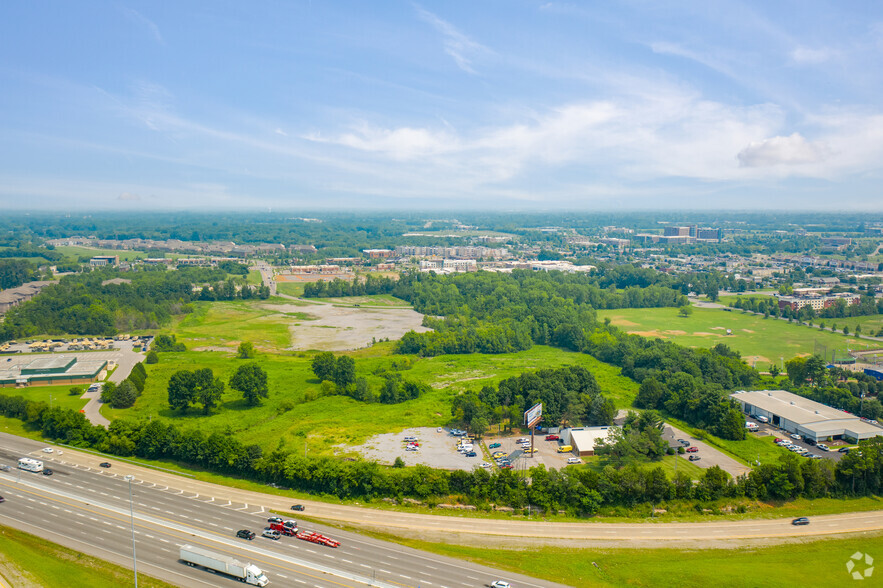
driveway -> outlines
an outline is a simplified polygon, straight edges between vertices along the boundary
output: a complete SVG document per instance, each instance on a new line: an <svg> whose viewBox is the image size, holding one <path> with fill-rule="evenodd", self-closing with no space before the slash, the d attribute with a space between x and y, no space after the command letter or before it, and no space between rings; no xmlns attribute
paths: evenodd
<svg viewBox="0 0 883 588"><path fill-rule="evenodd" d="M697 455L702 459L691 463L702 468L709 468L716 465L728 473L734 478L752 471L750 467L745 465L705 442L666 423L663 433L663 438L672 446L680 446L677 440L682 439L689 441L692 445L700 450L696 453L686 454L678 456L686 460L691 455Z"/></svg>

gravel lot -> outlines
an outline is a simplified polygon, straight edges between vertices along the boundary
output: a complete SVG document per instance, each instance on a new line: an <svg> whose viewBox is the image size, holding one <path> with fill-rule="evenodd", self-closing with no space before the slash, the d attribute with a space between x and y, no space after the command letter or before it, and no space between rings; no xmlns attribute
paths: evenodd
<svg viewBox="0 0 883 588"><path fill-rule="evenodd" d="M468 458L458 453L456 447L458 438L453 436L445 428L439 433L436 428L421 427L423 428L410 428L398 433L383 434L372 437L364 444L353 448L367 458L386 464L392 464L397 457L401 457L406 465L424 464L433 468L471 470L476 467L483 461L480 450L476 449L479 457ZM403 440L405 436L416 436L420 445L419 451L405 451L406 444Z"/></svg>

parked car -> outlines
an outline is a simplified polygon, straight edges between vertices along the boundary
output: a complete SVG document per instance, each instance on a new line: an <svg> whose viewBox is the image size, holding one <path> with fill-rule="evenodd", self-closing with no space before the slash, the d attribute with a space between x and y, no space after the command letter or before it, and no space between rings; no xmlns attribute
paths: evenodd
<svg viewBox="0 0 883 588"><path fill-rule="evenodd" d="M472 458L477 457L477 453L474 451L470 451L465 454L466 457Z"/></svg>
<svg viewBox="0 0 883 588"><path fill-rule="evenodd" d="M578 457L572 457L567 459L567 463L570 464L577 464L581 463L581 459Z"/></svg>
<svg viewBox="0 0 883 588"><path fill-rule="evenodd" d="M795 440L799 440L798 441L802 439L801 435L797 434L792 434L790 437Z"/></svg>
<svg viewBox="0 0 883 588"><path fill-rule="evenodd" d="M305 509L306 508L302 505L300 504L296 504L291 507L291 510L296 511L304 511Z"/></svg>
<svg viewBox="0 0 883 588"><path fill-rule="evenodd" d="M263 530L262 536L275 540L279 540L282 534L276 530L267 528Z"/></svg>
<svg viewBox="0 0 883 588"><path fill-rule="evenodd" d="M792 520L792 525L806 525L810 524L809 518L805 517L800 517Z"/></svg>
<svg viewBox="0 0 883 588"><path fill-rule="evenodd" d="M837 450L840 453L847 453L851 450L850 449L849 447L843 447Z"/></svg>
<svg viewBox="0 0 883 588"><path fill-rule="evenodd" d="M560 436L555 434L550 434L545 437L546 442L547 441L555 441L560 440Z"/></svg>
<svg viewBox="0 0 883 588"><path fill-rule="evenodd" d="M699 451L699 448L694 446L692 446L686 449L687 454L688 453L694 453Z"/></svg>
<svg viewBox="0 0 883 588"><path fill-rule="evenodd" d="M515 467L510 463L506 463L502 465L501 464L501 469L512 469Z"/></svg>
<svg viewBox="0 0 883 588"><path fill-rule="evenodd" d="M688 459L690 460L688 461L697 461L701 459L700 456L696 455L690 455Z"/></svg>
<svg viewBox="0 0 883 588"><path fill-rule="evenodd" d="M103 462L99 464L100 467L105 468L110 468L111 466L112 465L108 462Z"/></svg>
<svg viewBox="0 0 883 588"><path fill-rule="evenodd" d="M494 453L493 452L492 456L494 459L498 459L503 457L507 454L505 452L499 451Z"/></svg>
<svg viewBox="0 0 883 588"><path fill-rule="evenodd" d="M530 454L538 452L538 449L536 448L532 448L526 447L528 448L524 448L524 453Z"/></svg>
<svg viewBox="0 0 883 588"><path fill-rule="evenodd" d="M239 538L243 538L249 540L253 540L255 537L255 533L251 531L242 529L244 530L241 530L237 531L236 536Z"/></svg>
<svg viewBox="0 0 883 588"><path fill-rule="evenodd" d="M684 446L685 447L690 447L691 445L692 444L688 441L683 439L678 439L678 442Z"/></svg>
<svg viewBox="0 0 883 588"><path fill-rule="evenodd" d="M827 445L823 444L819 443L821 444L817 444L818 449L822 450L823 451L830 451L829 447Z"/></svg>
<svg viewBox="0 0 883 588"><path fill-rule="evenodd" d="M487 447L490 449L493 449L501 447L501 443L496 442L491 444Z"/></svg>
<svg viewBox="0 0 883 588"><path fill-rule="evenodd" d="M491 468L492 466L493 465L488 462L482 462L480 465L480 467L485 468Z"/></svg>
<svg viewBox="0 0 883 588"><path fill-rule="evenodd" d="M810 438L807 438L803 440L807 445L814 446L816 445L816 441Z"/></svg>

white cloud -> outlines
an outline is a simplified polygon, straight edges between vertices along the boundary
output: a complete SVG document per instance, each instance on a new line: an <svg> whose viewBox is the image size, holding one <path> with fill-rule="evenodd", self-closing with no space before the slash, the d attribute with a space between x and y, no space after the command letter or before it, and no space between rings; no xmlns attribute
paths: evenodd
<svg viewBox="0 0 883 588"><path fill-rule="evenodd" d="M165 40L158 27L153 21L149 19L139 12L131 8L125 7L121 9L126 16L132 21L144 27L159 45L165 45Z"/></svg>
<svg viewBox="0 0 883 588"><path fill-rule="evenodd" d="M141 196L135 193L127 192L121 192L117 198L117 200L122 201L141 201Z"/></svg>
<svg viewBox="0 0 883 588"><path fill-rule="evenodd" d="M289 136L288 135L285 131L280 128L276 128L274 131L275 134L285 137Z"/></svg>
<svg viewBox="0 0 883 588"><path fill-rule="evenodd" d="M445 52L452 57L459 68L468 73L474 74L478 73L472 67L472 57L478 53L488 52L487 48L471 39L446 21L421 7L416 6L417 13L420 18L434 27L444 38L443 43Z"/></svg>
<svg viewBox="0 0 883 588"><path fill-rule="evenodd" d="M820 162L824 156L826 149L820 145L809 142L800 133L794 133L789 136L777 136L758 142L753 142L737 154L737 159L742 167L766 167L780 165L800 165Z"/></svg>
<svg viewBox="0 0 883 588"><path fill-rule="evenodd" d="M790 57L793 62L800 65L811 65L823 63L829 61L836 55L836 51L828 48L813 48L801 46L794 48L790 53Z"/></svg>

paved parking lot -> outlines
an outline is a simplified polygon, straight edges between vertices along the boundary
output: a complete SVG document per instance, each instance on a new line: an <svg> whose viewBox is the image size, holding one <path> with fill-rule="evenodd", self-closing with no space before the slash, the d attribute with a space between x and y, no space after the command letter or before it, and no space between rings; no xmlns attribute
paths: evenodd
<svg viewBox="0 0 883 588"><path fill-rule="evenodd" d="M764 436L772 436L775 438L784 438L805 450L809 450L813 454L837 462L842 458L844 454L839 453L838 449L844 447L853 445L840 440L829 442L822 442L832 450L826 452L815 446L812 446L802 440L798 441L791 438L791 433L769 424L762 423L746 416L746 422L755 422L759 429L757 433L748 433L749 435Z"/></svg>
<svg viewBox="0 0 883 588"><path fill-rule="evenodd" d="M400 456L407 466L422 464L435 468L453 470L472 470L484 460L480 448L476 447L477 458L468 458L457 452L457 438L444 429L439 432L436 428L423 427L406 429L402 432L377 435L373 436L363 445L349 448L357 451L368 459L391 465ZM407 436L416 436L420 445L418 451L406 451L407 444L403 439Z"/></svg>
<svg viewBox="0 0 883 588"><path fill-rule="evenodd" d="M684 439L700 450L694 454L690 453L678 456L683 459L688 460L690 455L697 455L701 459L691 463L703 468L709 468L716 465L735 478L741 475L746 474L752 469L703 441L666 423L663 438L673 447L681 446L677 439Z"/></svg>

